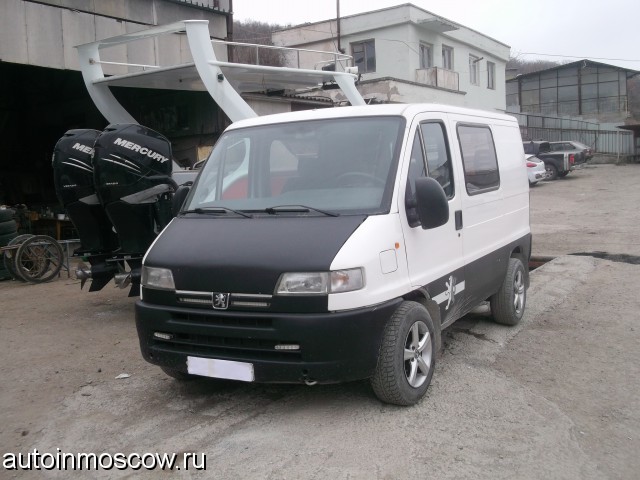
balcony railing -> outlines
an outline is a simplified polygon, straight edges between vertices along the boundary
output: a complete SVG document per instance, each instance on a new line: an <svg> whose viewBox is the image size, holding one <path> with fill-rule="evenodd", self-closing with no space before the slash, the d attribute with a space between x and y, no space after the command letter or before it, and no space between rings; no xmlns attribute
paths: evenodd
<svg viewBox="0 0 640 480"><path fill-rule="evenodd" d="M426 85L458 91L459 89L459 76L457 72L437 67L433 67L425 69L416 69L416 82Z"/></svg>

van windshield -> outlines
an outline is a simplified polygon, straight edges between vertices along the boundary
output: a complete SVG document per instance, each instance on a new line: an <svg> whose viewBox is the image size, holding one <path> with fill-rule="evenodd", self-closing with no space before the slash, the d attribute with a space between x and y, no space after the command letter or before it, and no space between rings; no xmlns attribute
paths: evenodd
<svg viewBox="0 0 640 480"><path fill-rule="evenodd" d="M385 213L389 211L404 120L396 116L316 120L245 128L227 132L219 139L187 198L184 208L189 211L219 207L247 212L299 212L294 208L287 209L282 206L304 206L311 212L324 211L343 214L368 214Z"/></svg>

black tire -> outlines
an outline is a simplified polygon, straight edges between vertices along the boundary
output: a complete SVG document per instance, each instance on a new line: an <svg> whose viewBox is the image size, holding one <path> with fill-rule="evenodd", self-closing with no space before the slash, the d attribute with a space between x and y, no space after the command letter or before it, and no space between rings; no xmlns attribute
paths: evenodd
<svg viewBox="0 0 640 480"><path fill-rule="evenodd" d="M18 280L23 280L19 276L16 271L15 260L15 255L17 252L17 248L15 249L7 249L4 253L3 263L5 268L13 279ZM30 234L23 234L16 237L9 242L7 246L11 246L16 245L34 236Z"/></svg>
<svg viewBox="0 0 640 480"><path fill-rule="evenodd" d="M15 255L15 267L17 275L24 281L34 283L42 283L53 279L60 271L64 263L64 255L60 245L54 238L44 235L36 235L22 242Z"/></svg>
<svg viewBox="0 0 640 480"><path fill-rule="evenodd" d="M506 274L499 291L490 298L490 306L494 321L500 324L512 326L518 324L523 316L526 305L526 283L527 285L526 271L521 260L517 258L510 258Z"/></svg>
<svg viewBox="0 0 640 480"><path fill-rule="evenodd" d="M0 235L4 234L13 233L17 232L17 225L15 221L13 220L9 220L0 223Z"/></svg>
<svg viewBox="0 0 640 480"><path fill-rule="evenodd" d="M545 169L547 173L547 175L546 179L550 181L556 180L558 177L558 170L554 165L550 164L545 164Z"/></svg>
<svg viewBox="0 0 640 480"><path fill-rule="evenodd" d="M11 232L13 233L9 233L0 235L0 247L2 247L7 246L10 242L12 240L16 237L18 236L16 232Z"/></svg>
<svg viewBox="0 0 640 480"><path fill-rule="evenodd" d="M13 209L0 209L0 223L2 222L6 222L13 219L15 212Z"/></svg>
<svg viewBox="0 0 640 480"><path fill-rule="evenodd" d="M198 376L187 373L174 369L167 367L161 366L162 371L167 375L179 381L184 382L192 381L198 378Z"/></svg>
<svg viewBox="0 0 640 480"><path fill-rule="evenodd" d="M424 396L430 383L435 367L435 333L432 320L427 310L421 304L405 300L397 309L387 323L378 356L376 369L371 381L372 388L379 399L386 403L406 406L415 404Z"/></svg>
<svg viewBox="0 0 640 480"><path fill-rule="evenodd" d="M563 178L567 176L569 173L569 171L562 171L564 172L559 172L558 175L559 178Z"/></svg>

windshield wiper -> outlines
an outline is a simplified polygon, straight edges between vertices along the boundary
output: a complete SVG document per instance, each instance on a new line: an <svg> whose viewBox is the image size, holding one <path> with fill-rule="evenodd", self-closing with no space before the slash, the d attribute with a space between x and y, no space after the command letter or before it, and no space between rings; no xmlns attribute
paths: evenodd
<svg viewBox="0 0 640 480"><path fill-rule="evenodd" d="M312 211L328 216L334 217L338 217L339 213L331 212L303 205L276 205L278 206L269 207L263 210L268 214L273 215L280 213L306 213Z"/></svg>
<svg viewBox="0 0 640 480"><path fill-rule="evenodd" d="M198 214L222 214L231 213L247 218L253 218L252 216L243 212L225 207L219 206L213 207L201 207L189 210L185 210L178 212L181 214L195 213Z"/></svg>

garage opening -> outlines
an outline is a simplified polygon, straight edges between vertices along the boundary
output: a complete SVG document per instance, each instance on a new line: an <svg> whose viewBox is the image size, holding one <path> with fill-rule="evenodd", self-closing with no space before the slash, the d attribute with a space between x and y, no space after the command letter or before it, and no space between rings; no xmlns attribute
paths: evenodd
<svg viewBox="0 0 640 480"><path fill-rule="evenodd" d="M22 210L29 212L24 218L35 219L40 215L53 216L64 213L58 203L54 187L51 161L54 145L68 129L83 128L103 130L108 123L93 104L86 89L80 72L0 62L0 205L26 205ZM183 166L189 166L206 155L222 130L228 125L229 121L206 92L196 92L118 88L113 90L116 97L138 122L167 136L172 144L174 159ZM33 233L32 225L22 225L21 232Z"/></svg>

